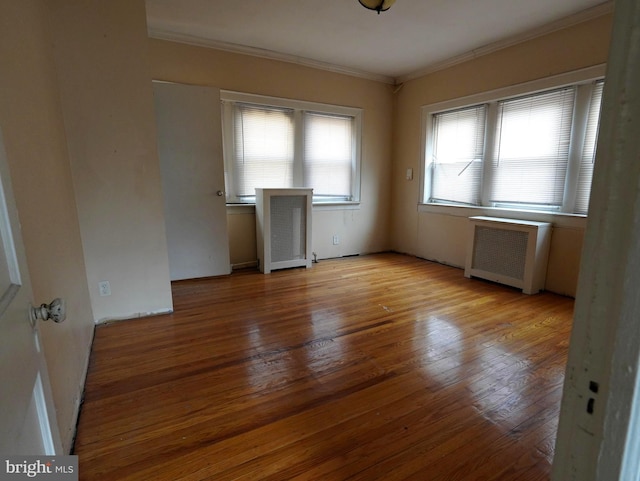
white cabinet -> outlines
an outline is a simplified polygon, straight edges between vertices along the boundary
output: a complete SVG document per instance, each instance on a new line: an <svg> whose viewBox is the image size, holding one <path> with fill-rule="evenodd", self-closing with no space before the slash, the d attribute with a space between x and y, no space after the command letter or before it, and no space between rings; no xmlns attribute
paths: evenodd
<svg viewBox="0 0 640 481"><path fill-rule="evenodd" d="M294 188L278 189L256 188L256 225L257 243L259 270L264 273L269 273L273 270L278 269L303 266L309 268L312 264L311 231L312 201L312 188Z"/></svg>

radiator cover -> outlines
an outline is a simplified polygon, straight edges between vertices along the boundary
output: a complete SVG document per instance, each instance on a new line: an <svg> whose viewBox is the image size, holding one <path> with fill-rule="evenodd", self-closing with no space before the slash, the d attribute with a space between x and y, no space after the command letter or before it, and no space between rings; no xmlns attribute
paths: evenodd
<svg viewBox="0 0 640 481"><path fill-rule="evenodd" d="M269 273L273 270L301 266L312 267L311 234L312 189L285 188L281 189L256 188L256 228L259 269L264 273Z"/></svg>
<svg viewBox="0 0 640 481"><path fill-rule="evenodd" d="M544 289L552 227L550 223L526 221L491 217L477 216L470 218L470 237L465 268L465 277L477 277L520 288L527 294L534 294Z"/></svg>

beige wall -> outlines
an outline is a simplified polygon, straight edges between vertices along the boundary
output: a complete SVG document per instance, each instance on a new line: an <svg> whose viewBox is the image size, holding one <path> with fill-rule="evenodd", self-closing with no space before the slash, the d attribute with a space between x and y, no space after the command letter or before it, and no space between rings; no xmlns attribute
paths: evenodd
<svg viewBox="0 0 640 481"><path fill-rule="evenodd" d="M413 80L407 81L396 94L395 103L392 184L392 196L393 214L391 228L393 249L456 266L464 265L464 247L467 241L465 225L467 216L483 214L469 208L452 216L450 209L436 207L425 210L416 208L421 199L419 176L410 181L405 179L406 168L411 168L420 173L422 158L421 106L458 98L532 81L605 63L607 59L612 18L606 15L475 59ZM546 289L563 294L575 295L585 221L558 218L553 232ZM506 212L507 216L514 217L513 213Z"/></svg>
<svg viewBox="0 0 640 481"><path fill-rule="evenodd" d="M83 253L59 95L46 2L42 0L0 0L0 64L6 67L0 77L0 125L4 138L32 284L36 304L50 301L57 296L66 299L68 312L67 320L62 324L41 323L41 331L63 447L67 453L72 443L88 360L94 325L86 279Z"/></svg>
<svg viewBox="0 0 640 481"><path fill-rule="evenodd" d="M382 83L314 69L294 64L155 39L150 39L151 68L154 79L181 83L212 86L227 90L300 100L363 108L361 203L358 209L316 208L313 214L313 250L322 258L382 251L390 249L389 222L391 198L389 188L392 116L392 87ZM246 207L230 208L228 217L232 265L245 265L256 261L255 234L255 215L252 209ZM334 247L332 240L334 233L340 237L340 244Z"/></svg>
<svg viewBox="0 0 640 481"><path fill-rule="evenodd" d="M106 2L63 0L50 0L50 6L57 68L86 266L86 274L95 320L127 318L172 310L162 193L156 143L156 134L151 77L148 68L146 18L144 0L110 0ZM101 281L110 281L112 296L100 296L97 285Z"/></svg>

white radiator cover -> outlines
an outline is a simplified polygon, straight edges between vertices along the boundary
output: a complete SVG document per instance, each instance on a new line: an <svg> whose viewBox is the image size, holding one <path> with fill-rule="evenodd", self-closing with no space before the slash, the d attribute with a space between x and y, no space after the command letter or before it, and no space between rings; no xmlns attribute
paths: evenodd
<svg viewBox="0 0 640 481"><path fill-rule="evenodd" d="M298 189L294 188L278 189L256 188L256 228L259 270L265 274L277 269L303 266L308 268L312 266L311 229L312 201L312 189Z"/></svg>
<svg viewBox="0 0 640 481"><path fill-rule="evenodd" d="M465 277L477 277L520 288L527 294L534 294L545 288L545 283L552 228L550 223L480 216L470 217L470 234L465 269Z"/></svg>

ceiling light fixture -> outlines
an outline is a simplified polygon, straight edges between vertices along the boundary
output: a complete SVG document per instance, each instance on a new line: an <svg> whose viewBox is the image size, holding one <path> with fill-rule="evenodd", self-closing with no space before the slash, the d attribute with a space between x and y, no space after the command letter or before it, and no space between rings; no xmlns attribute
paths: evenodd
<svg viewBox="0 0 640 481"><path fill-rule="evenodd" d="M379 15L381 11L385 11L389 9L393 4L396 0L359 0L359 3L365 7L365 8L377 11Z"/></svg>

